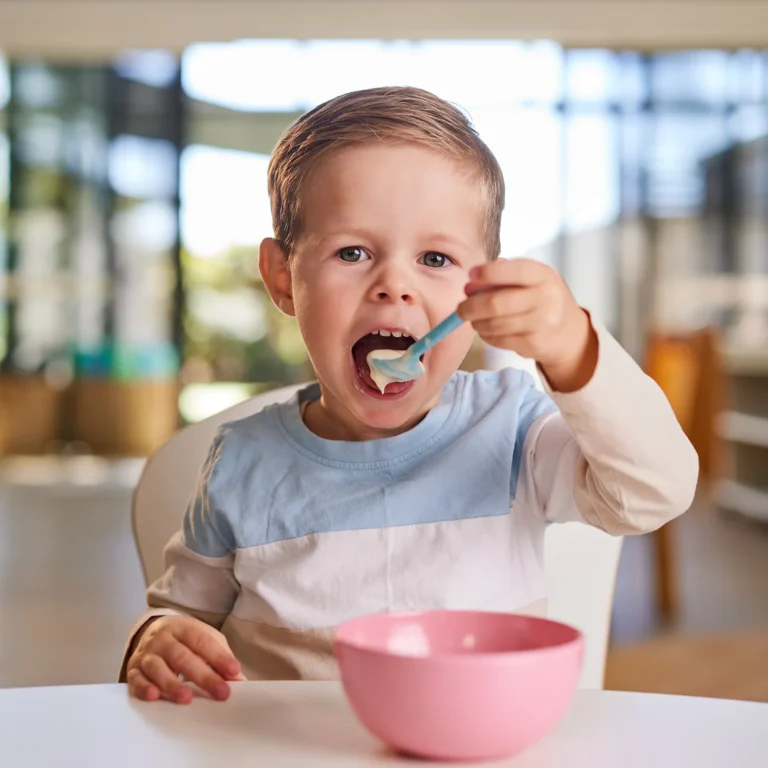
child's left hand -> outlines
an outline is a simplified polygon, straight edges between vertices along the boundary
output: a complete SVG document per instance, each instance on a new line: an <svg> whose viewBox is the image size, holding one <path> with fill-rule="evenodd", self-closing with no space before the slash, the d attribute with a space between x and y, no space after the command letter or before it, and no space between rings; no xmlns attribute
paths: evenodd
<svg viewBox="0 0 768 768"><path fill-rule="evenodd" d="M528 259L500 259L472 269L466 290L468 297L459 307L459 315L466 321L470 322L484 341L493 346L513 351L538 363L553 389L562 392L570 392L581 388L592 378L597 362L598 341L588 315L576 302L561 276L547 265Z"/></svg>

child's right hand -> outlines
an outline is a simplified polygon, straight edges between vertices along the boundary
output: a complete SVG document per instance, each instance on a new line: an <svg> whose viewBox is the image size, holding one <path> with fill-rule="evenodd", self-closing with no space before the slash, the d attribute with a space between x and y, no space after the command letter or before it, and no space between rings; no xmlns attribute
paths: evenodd
<svg viewBox="0 0 768 768"><path fill-rule="evenodd" d="M191 687L178 678L181 675L217 700L226 700L231 692L228 682L244 680L239 663L233 654L223 634L200 620L184 616L164 616L151 621L143 630L128 661L127 678L130 694L145 701L154 701L161 698L180 704L189 704L194 696Z"/></svg>

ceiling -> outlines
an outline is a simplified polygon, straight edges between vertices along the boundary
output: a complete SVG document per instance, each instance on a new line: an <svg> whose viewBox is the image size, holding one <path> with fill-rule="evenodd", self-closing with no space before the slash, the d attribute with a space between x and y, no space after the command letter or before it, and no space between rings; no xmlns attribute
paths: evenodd
<svg viewBox="0 0 768 768"><path fill-rule="evenodd" d="M768 47L768 0L0 0L0 50L13 55L40 55L82 59L103 59L129 47L183 49L190 43L200 41L223 41L241 38L493 38L554 39L572 47L626 47L644 49L707 47Z"/></svg>

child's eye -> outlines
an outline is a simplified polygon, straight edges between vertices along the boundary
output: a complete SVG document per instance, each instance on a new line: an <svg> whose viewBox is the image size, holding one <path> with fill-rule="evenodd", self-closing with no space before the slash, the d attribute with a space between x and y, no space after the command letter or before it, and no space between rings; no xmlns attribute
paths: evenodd
<svg viewBox="0 0 768 768"><path fill-rule="evenodd" d="M419 262L430 268L443 268L451 263L450 258L442 254L435 252L430 252L423 255L419 260Z"/></svg>
<svg viewBox="0 0 768 768"><path fill-rule="evenodd" d="M356 246L341 248L337 253L338 258L347 263L356 263L370 259L369 255L363 248Z"/></svg>

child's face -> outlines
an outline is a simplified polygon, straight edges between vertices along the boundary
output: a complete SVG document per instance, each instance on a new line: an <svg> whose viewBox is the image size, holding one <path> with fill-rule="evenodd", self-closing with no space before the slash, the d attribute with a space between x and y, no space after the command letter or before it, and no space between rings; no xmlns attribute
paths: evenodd
<svg viewBox="0 0 768 768"><path fill-rule="evenodd" d="M340 150L327 158L311 173L303 189L301 234L287 265L273 240L263 245L262 269L273 297L284 312L295 315L322 388L324 417L336 423L347 439L369 439L398 433L411 427L438 401L442 387L461 363L471 344L473 332L467 323L427 353L423 361L427 372L413 383L390 385L383 396L371 382L365 358L370 349L385 347L406 349L409 336L417 339L455 310L463 298L470 268L485 262L484 195L481 185L473 175L440 154L420 146L374 144ZM389 331L392 335L372 334L376 331Z"/></svg>

